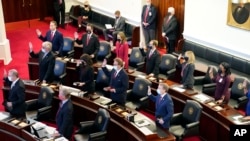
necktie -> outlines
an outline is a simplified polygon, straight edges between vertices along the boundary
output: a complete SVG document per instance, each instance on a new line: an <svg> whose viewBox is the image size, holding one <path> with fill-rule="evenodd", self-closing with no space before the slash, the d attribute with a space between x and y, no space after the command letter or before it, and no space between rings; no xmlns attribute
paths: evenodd
<svg viewBox="0 0 250 141"><path fill-rule="evenodd" d="M88 34L87 39L86 45L88 45L90 38L90 34L89 36Z"/></svg>
<svg viewBox="0 0 250 141"><path fill-rule="evenodd" d="M14 86L14 83L11 84L11 90Z"/></svg>
<svg viewBox="0 0 250 141"><path fill-rule="evenodd" d="M62 102L59 103L59 108L57 112L56 117L57 117L62 107Z"/></svg>
<svg viewBox="0 0 250 141"><path fill-rule="evenodd" d="M58 0L59 4L62 4L62 0Z"/></svg>
<svg viewBox="0 0 250 141"><path fill-rule="evenodd" d="M168 17L168 19L166 21L166 26L168 24L171 18L172 17Z"/></svg>
<svg viewBox="0 0 250 141"><path fill-rule="evenodd" d="M53 39L54 34L55 33L51 32L50 40L52 41Z"/></svg>
<svg viewBox="0 0 250 141"><path fill-rule="evenodd" d="M144 21L145 23L149 12L149 7L147 7L145 13L144 17Z"/></svg>
<svg viewBox="0 0 250 141"><path fill-rule="evenodd" d="M117 75L117 71L115 71L114 76L115 79Z"/></svg>
<svg viewBox="0 0 250 141"><path fill-rule="evenodd" d="M159 105L162 99L161 95L158 101L158 103Z"/></svg>
<svg viewBox="0 0 250 141"><path fill-rule="evenodd" d="M151 57L154 51L152 49L149 54L149 59Z"/></svg>
<svg viewBox="0 0 250 141"><path fill-rule="evenodd" d="M182 78L183 77L183 73L185 68L186 68L187 64L185 64L182 69L181 74Z"/></svg>

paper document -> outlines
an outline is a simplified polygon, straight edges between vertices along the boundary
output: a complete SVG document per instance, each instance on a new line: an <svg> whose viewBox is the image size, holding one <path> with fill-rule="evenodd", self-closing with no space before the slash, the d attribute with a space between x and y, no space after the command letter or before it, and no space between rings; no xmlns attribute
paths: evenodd
<svg viewBox="0 0 250 141"><path fill-rule="evenodd" d="M0 113L0 120L3 120L9 117L9 114L1 112Z"/></svg>
<svg viewBox="0 0 250 141"><path fill-rule="evenodd" d="M146 127L142 127L138 129L146 135L155 134L153 132Z"/></svg>
<svg viewBox="0 0 250 141"><path fill-rule="evenodd" d="M150 125L150 123L146 120L138 120L140 121L136 121L135 123L138 127L142 127Z"/></svg>
<svg viewBox="0 0 250 141"><path fill-rule="evenodd" d="M184 93L185 89L181 88L177 86L172 88L177 91L182 93L183 91Z"/></svg>
<svg viewBox="0 0 250 141"><path fill-rule="evenodd" d="M111 24L105 24L106 29L112 29L113 28Z"/></svg>

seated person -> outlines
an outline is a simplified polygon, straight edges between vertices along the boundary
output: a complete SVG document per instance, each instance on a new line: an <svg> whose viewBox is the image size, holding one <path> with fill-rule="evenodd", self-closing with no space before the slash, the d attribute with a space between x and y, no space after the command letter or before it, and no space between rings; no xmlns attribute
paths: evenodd
<svg viewBox="0 0 250 141"><path fill-rule="evenodd" d="M10 86L10 90L8 96L8 98L3 101L3 104L6 110L13 116L17 117L21 117L25 116L26 107L25 100L25 86L23 82L19 77L17 70L13 69L8 71L8 75L5 69L4 72L4 77L5 83Z"/></svg>
<svg viewBox="0 0 250 141"><path fill-rule="evenodd" d="M93 64L91 57L87 54L83 54L80 58L80 60L77 60L77 72L79 72L79 82L75 82L74 84L80 87L82 91L87 92L87 94L93 94L95 90L94 77L94 70L92 66Z"/></svg>
<svg viewBox="0 0 250 141"><path fill-rule="evenodd" d="M216 87L214 97L215 95L215 100L216 100L218 104L226 104L228 103L230 98L230 94L229 89L231 81L230 75L231 73L229 64L225 62L223 62L219 65L219 69L216 77L214 77L212 69L211 70L209 73L210 78L216 83Z"/></svg>
<svg viewBox="0 0 250 141"><path fill-rule="evenodd" d="M113 66L114 64L113 68L111 72L106 68L107 61L105 58L102 65L102 69L105 74L110 78L110 86L104 88L104 91L109 92L110 92L110 96L112 100L112 102L114 102L123 106L125 106L127 91L127 90L129 87L129 83L128 76L126 72L123 68L123 61L119 58L115 58L114 61Z"/></svg>
<svg viewBox="0 0 250 141"><path fill-rule="evenodd" d="M151 89L149 85L148 88L148 95L151 100L155 102L155 106L156 108L155 112L156 120L156 125L158 125L163 128L168 130L170 125L170 121L174 113L174 105L171 97L168 93L169 87L166 83L159 83L157 91L158 95L154 96L151 92Z"/></svg>
<svg viewBox="0 0 250 141"><path fill-rule="evenodd" d="M158 43L158 41L156 40L151 40L148 47L147 52L145 52L143 47L142 46L144 45L140 45L140 48L139 48L142 54L142 55L146 57L146 74L153 77L158 78L159 70L160 58L160 54L157 49Z"/></svg>
<svg viewBox="0 0 250 141"><path fill-rule="evenodd" d="M106 29L103 31L104 35L106 41L110 41L109 40L108 34L112 34L113 38L113 43L114 45L117 39L117 34L122 31L123 33L125 29L125 18L121 17L120 11L118 10L116 11L115 12L115 21L112 28L110 29Z"/></svg>
<svg viewBox="0 0 250 141"><path fill-rule="evenodd" d="M242 118L243 121L250 121L250 89L246 87L248 86L246 85L247 83L245 80L243 83L244 94L245 93L248 99L248 102L246 106L246 113L245 117Z"/></svg>
<svg viewBox="0 0 250 141"><path fill-rule="evenodd" d="M54 74L55 58L54 54L52 52L52 43L48 41L46 41L42 43L42 47L40 51L38 53L34 53L33 50L33 46L31 42L29 44L30 53L30 57L34 58L38 58L39 60L39 78L40 82L46 83L53 82L54 78Z"/></svg>
<svg viewBox="0 0 250 141"><path fill-rule="evenodd" d="M89 19L91 12L91 8L88 1L86 0L84 3L84 7L82 8L80 8L80 14L78 18L78 28L77 32L80 32L82 25L82 23L88 20L89 20Z"/></svg>

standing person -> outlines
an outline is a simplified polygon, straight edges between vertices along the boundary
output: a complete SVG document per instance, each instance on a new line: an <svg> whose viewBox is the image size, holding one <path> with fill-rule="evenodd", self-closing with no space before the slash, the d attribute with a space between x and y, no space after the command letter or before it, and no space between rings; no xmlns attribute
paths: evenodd
<svg viewBox="0 0 250 141"><path fill-rule="evenodd" d="M82 23L87 21L88 20L89 20L91 13L91 8L88 1L86 0L84 3L84 7L80 9L80 14L78 18L78 28L77 32L80 32L81 31Z"/></svg>
<svg viewBox="0 0 250 141"><path fill-rule="evenodd" d="M248 99L248 102L246 106L246 116L249 116L249 121L250 119L250 90L247 86L247 82L246 79L243 83L243 88L244 92L246 95Z"/></svg>
<svg viewBox="0 0 250 141"><path fill-rule="evenodd" d="M124 32L125 30L125 18L121 17L121 14L119 10L115 11L115 21L112 28L110 29L104 29L103 33L104 33L105 40L108 41L109 41L109 38L107 34L111 33L113 38L113 44L115 44L117 39L117 34L120 32Z"/></svg>
<svg viewBox="0 0 250 141"><path fill-rule="evenodd" d="M55 21L51 21L50 24L50 30L48 31L47 32L45 36L42 36L42 32L38 29L36 31L37 34L39 39L43 41L43 42L48 41L52 43L52 50L55 54L59 54L62 55L62 51L64 44L63 38L63 34L59 32L56 28L57 26L57 22Z"/></svg>
<svg viewBox="0 0 250 141"><path fill-rule="evenodd" d="M91 56L92 59L95 60L97 54L100 46L100 43L98 38L93 32L93 26L91 24L87 24L87 25L86 29L87 33L83 35L82 36L81 40L77 39L79 38L79 36L77 32L74 33L74 37L77 44L82 44L83 46L83 54L85 54L85 53Z"/></svg>
<svg viewBox="0 0 250 141"><path fill-rule="evenodd" d="M152 40L156 38L155 35L156 37L156 20L157 22L156 18L157 12L156 7L151 4L151 0L146 0L146 5L143 6L141 17L143 33L144 35L146 45L148 45L148 43Z"/></svg>
<svg viewBox="0 0 250 141"><path fill-rule="evenodd" d="M106 75L110 78L110 83L109 87L105 87L103 90L112 93L110 94L112 101L123 106L125 106L126 98L127 93L126 92L129 87L129 83L128 76L126 72L123 68L123 61L119 58L115 58L114 61L113 66L114 64L112 71L110 72L106 67L107 61L105 58L102 65L102 69Z"/></svg>
<svg viewBox="0 0 250 141"><path fill-rule="evenodd" d="M63 0L54 0L54 13L55 11L54 15L54 19L57 23L59 27L59 24L64 30L65 26L65 1Z"/></svg>
<svg viewBox="0 0 250 141"><path fill-rule="evenodd" d="M79 72L79 76L80 82L75 84L77 84L77 86L81 87L81 90L85 92L87 92L87 94L93 94L95 91L94 74L94 69L92 65L93 65L93 63L90 56L87 54L83 54L80 58L80 60L77 60L77 72Z"/></svg>
<svg viewBox="0 0 250 141"><path fill-rule="evenodd" d="M194 74L195 66L194 61L195 63L195 57L193 52L191 51L186 51L184 56L183 57L180 53L180 57L179 55L178 59L180 61L182 69L181 71L181 75L182 79L181 81L182 87L189 89L193 89L194 81Z"/></svg>
<svg viewBox="0 0 250 141"><path fill-rule="evenodd" d="M12 115L16 117L24 117L25 115L26 108L25 97L25 87L23 82L19 77L18 71L14 69L12 69L8 71L8 75L5 69L4 72L4 77L5 83L10 86L10 90L7 99L4 99L3 104L6 110Z"/></svg>
<svg viewBox="0 0 250 141"><path fill-rule="evenodd" d="M115 48L116 53L116 57L121 58L124 63L124 66L122 66L126 69L128 69L128 48L129 48L128 44L126 40L126 36L125 36L124 32L119 32L117 35L116 50Z"/></svg>
<svg viewBox="0 0 250 141"><path fill-rule="evenodd" d="M57 129L59 133L59 135L57 134L53 136L57 136L61 135L69 140L71 139L73 131L73 107L72 102L70 98L70 94L67 89L60 88L59 90L59 94L58 96L61 101L59 105L59 107L58 111L56 115L56 119Z"/></svg>
<svg viewBox="0 0 250 141"><path fill-rule="evenodd" d="M51 53L52 45L50 42L46 41L42 43L42 47L40 51L38 53L34 53L33 50L33 46L31 42L29 43L30 57L35 58L39 58L39 78L40 82L46 83L53 82L54 78L54 74L55 58L52 52Z"/></svg>
<svg viewBox="0 0 250 141"><path fill-rule="evenodd" d="M150 76L154 76L154 77L158 78L159 70L160 58L160 54L157 49L158 43L158 41L156 40L151 40L149 44L147 52L145 52L142 46L142 44L140 48L139 48L143 56L146 56L146 74Z"/></svg>
<svg viewBox="0 0 250 141"><path fill-rule="evenodd" d="M218 104L226 104L228 103L230 98L230 94L229 89L231 81L230 74L231 76L230 65L228 63L224 62L223 62L219 65L219 69L217 74L215 78L212 71L210 71L209 74L210 78L216 83L215 95L215 100L216 100Z"/></svg>
<svg viewBox="0 0 250 141"><path fill-rule="evenodd" d="M178 24L175 14L175 9L173 7L169 7L168 10L168 12L163 21L162 28L162 36L165 40L165 44L167 45L167 49L166 53L171 53L175 51L175 45L177 37L178 28Z"/></svg>
<svg viewBox="0 0 250 141"><path fill-rule="evenodd" d="M168 93L169 87L166 83L159 83L157 91L158 95L156 96L152 95L150 86L148 86L148 95L151 100L155 102L155 110L156 124L165 129L168 130L170 126L170 121L174 113L174 105L171 97Z"/></svg>

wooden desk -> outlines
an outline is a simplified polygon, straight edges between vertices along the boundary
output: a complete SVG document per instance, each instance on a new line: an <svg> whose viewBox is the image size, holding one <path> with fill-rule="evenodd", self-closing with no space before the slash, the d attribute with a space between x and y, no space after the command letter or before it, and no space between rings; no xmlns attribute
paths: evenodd
<svg viewBox="0 0 250 141"><path fill-rule="evenodd" d="M150 122L150 126L149 127L153 134L147 135L144 134L134 123L130 122L123 117L112 109L106 109L109 111L111 119L110 122L108 129L108 140L118 140L122 141L139 140L148 141L146 140L155 141L161 140L163 139L159 138L156 132L156 127L154 121L153 121L142 114L136 111L137 115L136 113L135 119L141 119L141 118L145 119ZM71 99L73 103L74 113L74 124L79 126L79 122L84 121L94 120L96 116L97 112L100 107L105 108L105 107L100 104L99 104L88 98L84 97L80 97L72 95ZM37 86L25 85L26 89L26 100L37 98L40 91L40 86ZM53 111L53 115L52 119L55 119L55 114L57 111L59 103L60 102L58 96L58 90L57 88L55 89L56 95L54 96L52 110ZM171 134L168 132L165 133L169 136L163 140L170 141L175 141L175 137ZM7 96L8 93L10 88L4 85L3 90L4 96Z"/></svg>

